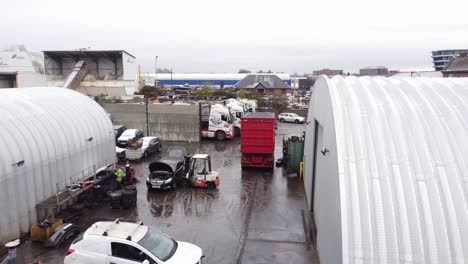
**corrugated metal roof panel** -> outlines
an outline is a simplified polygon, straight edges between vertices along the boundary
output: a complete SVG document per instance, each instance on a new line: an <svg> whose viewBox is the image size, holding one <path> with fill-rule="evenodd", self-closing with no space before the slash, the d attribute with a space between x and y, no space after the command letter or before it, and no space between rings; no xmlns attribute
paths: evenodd
<svg viewBox="0 0 468 264"><path fill-rule="evenodd" d="M450 60L443 71L444 72L468 72L468 56L466 55L462 56L461 56L453 58Z"/></svg>
<svg viewBox="0 0 468 264"><path fill-rule="evenodd" d="M343 263L468 263L468 79L424 78L363 78L335 76L331 79L320 77L325 85L314 89L329 89L336 132L340 190Z"/></svg>
<svg viewBox="0 0 468 264"><path fill-rule="evenodd" d="M136 58L136 57L124 50L88 50L84 49L86 50L49 50L43 51L44 55L47 56L58 57L63 58L76 57L80 58L84 56L95 56L97 57L102 56L106 57L113 56L118 56L122 54L123 53L125 53L134 58Z"/></svg>
<svg viewBox="0 0 468 264"><path fill-rule="evenodd" d="M34 88L0 89L0 159L0 210L2 214L0 218L0 241L4 242L19 237L20 233L29 232L30 224L36 224L36 204L56 193L57 189L57 183L62 182L70 177L80 175L83 170L86 175L92 173L94 165L98 168L115 161L115 138L110 120L103 108L87 96L68 89L47 87Z"/></svg>

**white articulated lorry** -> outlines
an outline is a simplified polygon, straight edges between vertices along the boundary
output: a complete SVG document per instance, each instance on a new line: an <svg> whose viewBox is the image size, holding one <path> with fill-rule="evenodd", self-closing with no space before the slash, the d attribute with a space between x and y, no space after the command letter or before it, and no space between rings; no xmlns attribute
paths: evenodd
<svg viewBox="0 0 468 264"><path fill-rule="evenodd" d="M227 108L221 105L217 104L218 105L200 104L201 112L200 110L201 133L201 138L215 138L221 141L227 138L234 138L233 125L233 118L231 114Z"/></svg>
<svg viewBox="0 0 468 264"><path fill-rule="evenodd" d="M240 102L236 101L232 101L226 105L233 117L234 133L235 136L240 136L241 126L241 117L245 115L245 109L243 105Z"/></svg>

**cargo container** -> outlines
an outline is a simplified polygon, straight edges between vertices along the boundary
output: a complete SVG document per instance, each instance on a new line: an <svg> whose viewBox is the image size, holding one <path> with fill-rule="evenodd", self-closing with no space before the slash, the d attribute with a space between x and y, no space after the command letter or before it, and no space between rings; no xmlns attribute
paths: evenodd
<svg viewBox="0 0 468 264"><path fill-rule="evenodd" d="M242 152L241 164L242 168L249 167L269 168L273 168L274 164L275 134L275 118L274 113L266 112L258 112L254 113L248 113L244 116L241 117L241 154Z"/></svg>

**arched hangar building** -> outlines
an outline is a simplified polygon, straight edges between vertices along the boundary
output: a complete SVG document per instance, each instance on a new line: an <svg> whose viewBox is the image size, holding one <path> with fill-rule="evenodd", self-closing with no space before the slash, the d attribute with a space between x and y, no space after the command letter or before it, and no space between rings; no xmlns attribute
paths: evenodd
<svg viewBox="0 0 468 264"><path fill-rule="evenodd" d="M306 190L308 205L315 221L317 247L320 263L468 263L468 79L444 78L416 78L409 79L335 76L331 79L322 76L316 81L309 109L309 122L306 133L304 185Z"/></svg>
<svg viewBox="0 0 468 264"><path fill-rule="evenodd" d="M29 232L29 227L38 222L36 211L36 204L62 190L57 190L57 183L62 183L71 177L78 175L89 175L93 173L95 168L99 168L115 162L115 138L111 121L104 109L91 99L83 94L64 88L42 87L38 88L0 89L0 213L0 244L19 237L23 233Z"/></svg>

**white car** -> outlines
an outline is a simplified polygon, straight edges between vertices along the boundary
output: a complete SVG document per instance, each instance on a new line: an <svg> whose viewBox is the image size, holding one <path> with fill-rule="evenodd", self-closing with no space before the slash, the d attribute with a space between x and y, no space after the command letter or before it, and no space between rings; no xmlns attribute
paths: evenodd
<svg viewBox="0 0 468 264"><path fill-rule="evenodd" d="M126 148L129 140L134 139L138 139L144 137L143 132L138 129L127 129L121 134L117 140L117 144L116 145L121 148Z"/></svg>
<svg viewBox="0 0 468 264"><path fill-rule="evenodd" d="M171 238L167 235L151 227L145 226L141 222L137 223L123 222L118 219L113 222L98 222L94 224L84 233L75 239L68 250L64 262L66 264L85 263L90 264L134 264L138 263L149 264L202 264L202 249L195 245L185 242L177 241Z"/></svg>
<svg viewBox="0 0 468 264"><path fill-rule="evenodd" d="M136 140L130 140L127 147L125 151L125 157L129 160L138 160L142 158L147 158L148 156L161 151L162 148L160 139L157 137L143 137L143 138Z"/></svg>
<svg viewBox="0 0 468 264"><path fill-rule="evenodd" d="M306 119L305 118L298 115L294 113L282 113L278 116L278 120L281 122L288 122L301 123L305 123L306 121Z"/></svg>

